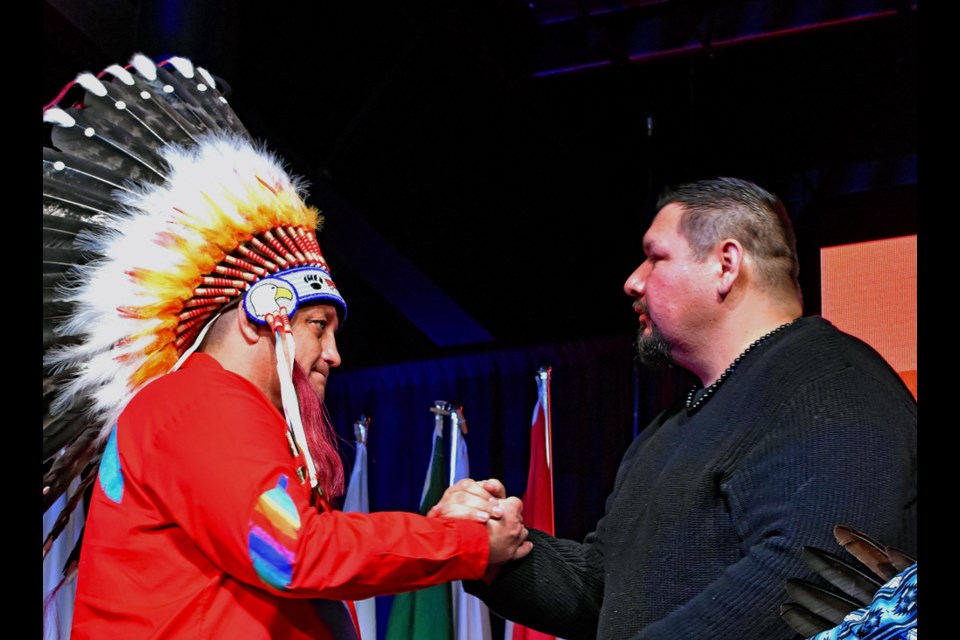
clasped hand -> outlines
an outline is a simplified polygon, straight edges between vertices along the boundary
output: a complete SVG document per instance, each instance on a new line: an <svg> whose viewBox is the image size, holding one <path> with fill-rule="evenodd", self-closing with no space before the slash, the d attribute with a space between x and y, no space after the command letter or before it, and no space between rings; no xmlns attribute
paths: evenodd
<svg viewBox="0 0 960 640"><path fill-rule="evenodd" d="M500 481L493 479L481 481L463 479L448 488L441 499L428 513L428 517L437 517L441 516L476 520L486 524L490 542L490 550L488 564L488 571L510 561L521 559L531 551L533 543L527 540L528 531L523 522L523 502L517 497L506 497L506 489Z"/></svg>

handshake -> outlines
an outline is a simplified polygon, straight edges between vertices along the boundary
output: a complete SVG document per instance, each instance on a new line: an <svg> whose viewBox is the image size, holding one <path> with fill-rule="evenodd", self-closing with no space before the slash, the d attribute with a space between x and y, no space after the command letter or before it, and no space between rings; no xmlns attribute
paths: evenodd
<svg viewBox="0 0 960 640"><path fill-rule="evenodd" d="M523 502L517 497L506 497L506 489L500 481L495 479L480 481L463 479L447 489L440 501L429 510L427 517L449 517L475 520L485 524L489 535L490 548L487 571L483 580L488 583L494 579L502 564L525 557L532 550L532 542L527 540L528 532L523 521Z"/></svg>

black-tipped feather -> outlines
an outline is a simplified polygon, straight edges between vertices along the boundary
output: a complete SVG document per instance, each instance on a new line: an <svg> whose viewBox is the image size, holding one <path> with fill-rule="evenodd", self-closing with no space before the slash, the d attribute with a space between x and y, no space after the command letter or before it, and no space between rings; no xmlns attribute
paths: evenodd
<svg viewBox="0 0 960 640"><path fill-rule="evenodd" d="M831 626L840 624L846 615L862 606L860 603L850 598L801 579L788 579L785 586L788 596L797 604L801 605L811 612L831 622Z"/></svg>
<svg viewBox="0 0 960 640"><path fill-rule="evenodd" d="M42 315L44 319L55 318L68 318L72 310L72 305L64 302L59 302L47 301L47 297L45 294L42 309Z"/></svg>
<svg viewBox="0 0 960 640"><path fill-rule="evenodd" d="M108 127L112 130L119 130L125 133L123 140L124 146L150 150L151 155L160 145L167 144L174 141L165 139L146 124L144 120L138 116L135 106L127 104L117 94L116 85L124 86L119 82L109 82L104 84L107 94L103 97L88 93L84 99L84 108L82 112L85 118L101 123L100 128Z"/></svg>
<svg viewBox="0 0 960 640"><path fill-rule="evenodd" d="M189 121L193 123L196 130L202 132L219 130L216 120L203 110L202 106L203 102L195 89L195 82L185 78L169 65L157 66L157 77L159 82L173 87L173 91L164 91L163 96L167 98L171 105Z"/></svg>
<svg viewBox="0 0 960 640"><path fill-rule="evenodd" d="M863 606L869 605L876 591L883 585L878 579L837 556L813 547L806 547L803 551L803 557L807 564L831 584Z"/></svg>
<svg viewBox="0 0 960 640"><path fill-rule="evenodd" d="M52 180L66 183L71 190L88 191L95 194L104 201L112 201L113 191L126 189L129 182L127 177L92 163L82 157L60 151L54 149L44 148L43 157L43 173L45 188Z"/></svg>
<svg viewBox="0 0 960 640"><path fill-rule="evenodd" d="M61 283L63 279L63 275L60 273L50 273L44 272L42 275L42 283L43 289L53 289Z"/></svg>
<svg viewBox="0 0 960 640"><path fill-rule="evenodd" d="M817 634L827 630L834 626L827 620L815 614L803 607L792 603L788 603L780 606L780 614L784 621L788 623L797 633L806 638Z"/></svg>
<svg viewBox="0 0 960 640"><path fill-rule="evenodd" d="M80 483L55 521L43 543L43 557L45 558L47 554L52 547L53 543L68 523L70 517L81 501L87 488L96 476L96 473L89 473ZM79 553L79 539L71 554ZM68 560L64 569L69 569L72 563Z"/></svg>
<svg viewBox="0 0 960 640"><path fill-rule="evenodd" d="M84 411L80 410L72 410L67 413L61 413L51 417L49 421L44 423L43 444L43 461L54 460L54 467L50 470L56 473L58 466L62 467L69 461L59 461L64 457L61 451L78 442L83 442L84 434L96 434L100 425L93 425Z"/></svg>
<svg viewBox="0 0 960 640"><path fill-rule="evenodd" d="M62 318L43 319L43 352L45 353L52 348L56 347L79 344L82 338L71 336L61 336L57 334L55 326ZM47 372L45 367L45 373Z"/></svg>
<svg viewBox="0 0 960 640"><path fill-rule="evenodd" d="M50 247L44 247L43 266L43 271L48 273L53 272L58 272L67 269L73 265L77 264L76 260L81 256L82 253L72 248Z"/></svg>
<svg viewBox="0 0 960 640"><path fill-rule="evenodd" d="M166 173L166 164L161 157L156 154L154 149L131 137L126 131L109 121L97 120L97 112L89 113L85 110L72 109L67 111L76 121L72 127L56 127L52 133L53 142L59 148L120 173L125 174L138 181L157 182L163 179Z"/></svg>
<svg viewBox="0 0 960 640"><path fill-rule="evenodd" d="M75 240L77 235L75 231L47 224L47 216L44 215L43 225L42 229L43 245L46 248L69 248Z"/></svg>
<svg viewBox="0 0 960 640"><path fill-rule="evenodd" d="M43 476L43 507L44 511L50 508L60 496L65 493L73 479L80 475L86 468L99 459L99 454L97 450L97 437L99 433L99 425L91 425L87 422L87 430L82 432L78 438L69 444L61 455L55 459L49 470ZM68 504L69 510L65 506L64 511L72 510L77 504Z"/></svg>
<svg viewBox="0 0 960 640"><path fill-rule="evenodd" d="M56 225L58 221L54 211L61 208L63 212L59 217L69 219L63 220L63 225L78 224L82 226L88 224L87 220L94 221L108 212L116 205L109 194L101 194L96 192L87 185L80 188L63 184L54 177L45 183L45 190L43 194L43 205L49 212L44 221L52 226Z"/></svg>
<svg viewBox="0 0 960 640"><path fill-rule="evenodd" d="M143 121L154 135L164 140L166 144L185 144L196 143L198 136L206 130L199 129L195 118L176 109L176 98L172 103L165 98L158 97L156 93L157 87L139 76L135 76L135 87L133 91L136 99L130 102L137 118ZM140 94L145 91L149 93L149 98L143 98Z"/></svg>
<svg viewBox="0 0 960 640"><path fill-rule="evenodd" d="M915 558L898 549L885 546L868 536L846 525L837 525L834 529L835 538L856 560L863 563L863 569L825 551L812 547L805 547L802 554L807 564L842 593L837 593L803 580L787 579L785 588L792 601L780 608L781 617L796 631L805 637L812 636L840 625L847 614L872 605L878 590L899 572L908 568L916 562Z"/></svg>

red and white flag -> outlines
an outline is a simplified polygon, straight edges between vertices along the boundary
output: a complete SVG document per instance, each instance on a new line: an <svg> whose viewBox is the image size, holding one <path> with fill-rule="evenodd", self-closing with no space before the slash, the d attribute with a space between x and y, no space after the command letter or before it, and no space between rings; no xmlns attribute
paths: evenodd
<svg viewBox="0 0 960 640"><path fill-rule="evenodd" d="M551 368L542 366L537 373L538 400L535 406L530 434L531 442L531 450L526 489L522 497L524 508L523 512L525 525L555 535L553 490L550 385ZM504 636L506 640L552 640L556 637L507 621Z"/></svg>

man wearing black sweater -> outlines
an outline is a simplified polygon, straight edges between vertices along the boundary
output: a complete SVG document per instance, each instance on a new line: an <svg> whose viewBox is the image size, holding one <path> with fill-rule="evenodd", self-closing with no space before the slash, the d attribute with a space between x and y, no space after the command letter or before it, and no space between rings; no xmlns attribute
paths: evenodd
<svg viewBox="0 0 960 640"><path fill-rule="evenodd" d="M682 185L662 196L658 214L642 240L646 259L624 283L639 318L638 354L646 363L669 363L687 369L703 381L654 420L629 448L621 463L603 518L582 542L559 539L531 529L532 553L466 586L503 617L569 639L705 639L772 640L796 637L778 615L786 578L811 576L799 554L805 544L834 549L833 525L844 523L912 553L917 553L916 402L899 377L872 348L817 317L803 317L793 227L779 199L749 182L723 178ZM434 512L505 495L499 481L458 485L449 491Z"/></svg>

